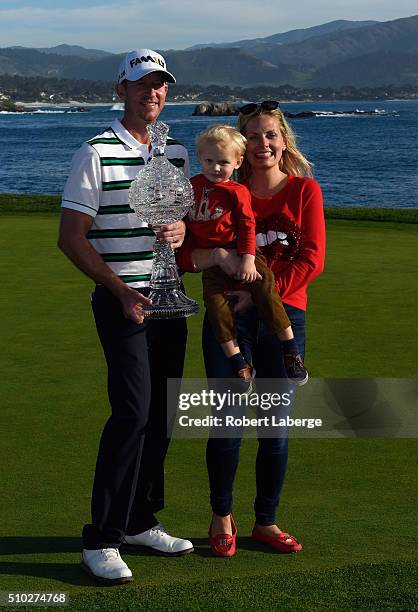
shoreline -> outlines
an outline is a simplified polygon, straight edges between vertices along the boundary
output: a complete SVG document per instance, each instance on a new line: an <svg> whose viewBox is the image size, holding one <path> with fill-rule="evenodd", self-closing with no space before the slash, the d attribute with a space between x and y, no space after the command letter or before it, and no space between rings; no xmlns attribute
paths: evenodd
<svg viewBox="0 0 418 612"><path fill-rule="evenodd" d="M91 107L110 106L117 103L116 102L100 103L84 103L70 100L72 101L66 102L61 102L57 103L51 102L39 102L35 101L27 102L16 101L16 104L24 107L25 108L55 108L78 107Z"/></svg>
<svg viewBox="0 0 418 612"><path fill-rule="evenodd" d="M398 223L403 225L410 224L418 224L418 207L414 208L372 207L338 206L324 206L324 211L326 219L331 219L351 221L382 222ZM0 215L17 215L21 214L25 215L40 214L44 213L49 214L58 214L60 210L61 195L53 194L32 194L0 193Z"/></svg>
<svg viewBox="0 0 418 612"><path fill-rule="evenodd" d="M35 102L37 101L26 102L16 101L16 104L28 109L39 108L58 108L56 109L72 107L73 108L88 108L103 107L112 106L120 104L123 104L123 102L117 101L94 103L84 103L72 100L68 102L61 102L57 103L51 102ZM195 105L195 102L174 102L170 101L165 103L165 106L176 105Z"/></svg>
<svg viewBox="0 0 418 612"><path fill-rule="evenodd" d="M83 102L72 100L66 102L59 102L31 101L29 102L15 101L16 104L28 109L39 108L79 108L84 107L89 108L113 106L119 104L123 104L121 101L115 100L108 102ZM418 102L418 98L383 98L361 99L350 100L346 99L316 99L308 98L301 100L296 99L282 100L280 104L304 104L341 103L341 102L353 104L366 102L375 104L380 103ZM209 100L196 100L192 101L166 101L165 106L196 106L199 104L211 104L215 102ZM226 100L222 102L227 102L231 104L238 104L238 102Z"/></svg>

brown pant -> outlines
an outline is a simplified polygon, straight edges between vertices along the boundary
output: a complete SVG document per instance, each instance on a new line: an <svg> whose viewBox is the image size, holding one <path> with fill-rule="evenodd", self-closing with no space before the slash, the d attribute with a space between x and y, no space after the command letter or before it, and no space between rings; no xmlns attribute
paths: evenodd
<svg viewBox="0 0 418 612"><path fill-rule="evenodd" d="M202 275L203 291L203 296L209 319L218 342L223 343L236 338L235 317L232 306L224 294L225 291L235 290L236 281L230 277L219 267L213 267L204 271ZM247 284L259 316L267 325L271 333L276 334L282 331L291 325L282 303L281 299L275 287L275 280L273 272L268 267L265 258L257 248L255 260L256 269L263 276L262 280Z"/></svg>

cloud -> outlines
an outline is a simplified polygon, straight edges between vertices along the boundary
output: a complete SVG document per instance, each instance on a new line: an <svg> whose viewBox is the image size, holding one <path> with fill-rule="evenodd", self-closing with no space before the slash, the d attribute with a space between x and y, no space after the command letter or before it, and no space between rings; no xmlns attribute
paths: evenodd
<svg viewBox="0 0 418 612"><path fill-rule="evenodd" d="M0 8L0 39L3 46L20 45L29 46L51 46L62 43L77 44L119 52L138 46L164 49L183 48L201 42L221 42L260 37L292 29L308 27L337 19L372 19L384 21L414 14L416 10L416 0L400 0L394 5L392 1L372 0L352 0L341 6L333 0L301 1L296 12L294 0L263 0L262 4L249 0L214 0L202 3L195 0L154 0L150 3L142 0L97 0L93 2L75 3L50 6L48 0L39 0L36 6L22 7L15 3L14 8ZM26 5L35 3L27 0Z"/></svg>

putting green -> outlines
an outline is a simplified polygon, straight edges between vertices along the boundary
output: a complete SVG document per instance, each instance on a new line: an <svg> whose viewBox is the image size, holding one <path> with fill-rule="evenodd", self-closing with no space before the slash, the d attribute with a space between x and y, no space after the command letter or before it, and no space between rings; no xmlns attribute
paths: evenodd
<svg viewBox="0 0 418 612"><path fill-rule="evenodd" d="M288 478L282 495L279 524L297 535L305 545L301 555L275 555L249 540L253 515L255 441L244 440L235 492L234 514L239 530L238 553L234 559L212 559L205 539L210 516L203 440L173 440L166 463L167 505L160 518L176 534L192 538L197 552L184 558L168 559L145 555L125 556L136 577L134 584L111 589L91 585L77 565L80 555L80 526L88 520L91 481L99 436L109 410L105 390L105 367L89 306L90 283L56 249L57 215L2 215L1 243L3 268L1 314L2 417L3 421L0 542L0 591L69 591L72 610L273 610L407 610L416 607L414 538L416 534L416 441L391 439L292 440ZM363 221L328 220L327 271L310 286L309 298L307 363L314 377L418 377L417 350L418 327L416 267L416 225ZM199 316L191 318L185 376L203 377ZM188 293L200 295L200 278L188 275Z"/></svg>

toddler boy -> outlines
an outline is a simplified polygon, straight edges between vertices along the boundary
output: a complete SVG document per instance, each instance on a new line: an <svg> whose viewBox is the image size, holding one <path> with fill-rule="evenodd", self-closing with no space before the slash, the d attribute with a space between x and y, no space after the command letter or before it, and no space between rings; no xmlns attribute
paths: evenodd
<svg viewBox="0 0 418 612"><path fill-rule="evenodd" d="M245 137L233 127L226 125L213 125L197 137L197 150L202 172L191 179L195 196L195 204L185 219L189 237L189 248L212 248L216 247L235 248L241 259L234 276L235 280L247 283L259 316L265 321L271 333L277 334L283 345L284 361L288 378L298 386L307 383L308 375L296 344L290 322L275 286L274 275L267 265L266 259L256 247L255 222L251 207L251 197L247 187L229 179L240 166L244 158L246 143ZM217 266L203 272L202 276L204 300L210 322L216 337L229 361L234 374L249 385L254 374L252 366L245 361L237 342L234 313L224 292L236 288L235 281Z"/></svg>

